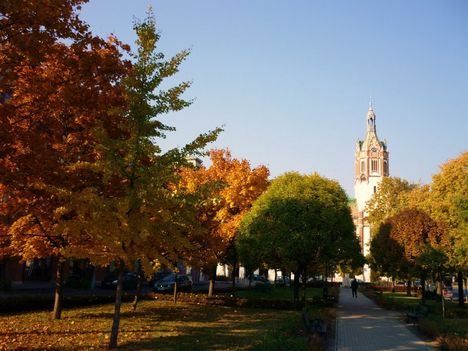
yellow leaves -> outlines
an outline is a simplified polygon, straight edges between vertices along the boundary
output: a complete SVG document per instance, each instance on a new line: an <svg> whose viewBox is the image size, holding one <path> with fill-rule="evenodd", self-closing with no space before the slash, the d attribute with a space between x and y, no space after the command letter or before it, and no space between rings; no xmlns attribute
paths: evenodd
<svg viewBox="0 0 468 351"><path fill-rule="evenodd" d="M53 211L53 218L58 221L61 217L69 212L67 208L65 206L61 206L57 208Z"/></svg>
<svg viewBox="0 0 468 351"><path fill-rule="evenodd" d="M236 234L243 216L250 208L254 200L265 191L268 185L268 169L263 166L252 169L248 161L233 159L229 150L210 150L211 167L203 167L186 169L181 172L181 179L180 186L190 192L197 193L199 197L198 208L198 217L210 231L210 237L202 245L217 252L223 251L229 242Z"/></svg>

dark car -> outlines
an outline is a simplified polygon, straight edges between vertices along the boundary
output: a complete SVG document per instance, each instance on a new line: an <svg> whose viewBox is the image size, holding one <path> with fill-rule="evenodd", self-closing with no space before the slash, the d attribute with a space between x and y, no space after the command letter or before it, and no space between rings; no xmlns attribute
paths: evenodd
<svg viewBox="0 0 468 351"><path fill-rule="evenodd" d="M278 276L276 282L276 286L290 286L290 278L287 276Z"/></svg>
<svg viewBox="0 0 468 351"><path fill-rule="evenodd" d="M136 289L138 282L138 274L131 272L125 272L123 275L123 289L129 290L132 289ZM113 273L115 274L110 274L108 275L102 280L101 285L104 288L115 289L117 286L117 274Z"/></svg>
<svg viewBox="0 0 468 351"><path fill-rule="evenodd" d="M158 282L154 286L154 290L157 292L172 292L174 289L176 273L171 273ZM191 279L188 275L182 274L177 274L177 291L192 291L192 283Z"/></svg>
<svg viewBox="0 0 468 351"><path fill-rule="evenodd" d="M250 278L250 279L254 285L268 285L270 284L269 280L265 277L261 275L253 274Z"/></svg>
<svg viewBox="0 0 468 351"><path fill-rule="evenodd" d="M167 270L161 270L159 271L154 273L151 279L148 284L151 287L153 287L168 275L172 274L172 272Z"/></svg>

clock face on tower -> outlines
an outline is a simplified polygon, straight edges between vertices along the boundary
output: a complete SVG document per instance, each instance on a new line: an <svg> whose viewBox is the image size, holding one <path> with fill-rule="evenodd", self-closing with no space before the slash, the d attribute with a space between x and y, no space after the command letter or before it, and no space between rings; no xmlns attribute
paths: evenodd
<svg viewBox="0 0 468 351"><path fill-rule="evenodd" d="M371 150L373 152L377 152L377 150L374 146Z"/></svg>

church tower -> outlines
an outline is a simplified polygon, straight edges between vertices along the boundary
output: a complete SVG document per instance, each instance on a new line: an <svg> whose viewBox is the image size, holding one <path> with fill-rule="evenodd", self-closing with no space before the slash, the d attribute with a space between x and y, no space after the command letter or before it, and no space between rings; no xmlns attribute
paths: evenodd
<svg viewBox="0 0 468 351"><path fill-rule="evenodd" d="M366 218L365 206L377 189L378 185L384 177L389 176L389 155L386 143L379 140L377 135L376 124L376 116L370 104L367 114L367 130L365 140L358 140L356 144L355 155L355 178L354 185L357 215L355 218L356 232L360 240L362 252L365 256L369 253L369 246L371 237L370 228ZM370 281L370 270L367 264L364 268L363 280L367 282Z"/></svg>

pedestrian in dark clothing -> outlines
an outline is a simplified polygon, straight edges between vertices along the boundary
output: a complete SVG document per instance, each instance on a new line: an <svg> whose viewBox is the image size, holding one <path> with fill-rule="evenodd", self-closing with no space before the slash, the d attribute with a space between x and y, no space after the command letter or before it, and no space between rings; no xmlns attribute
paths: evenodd
<svg viewBox="0 0 468 351"><path fill-rule="evenodd" d="M355 277L351 283L352 297L353 297L357 298L357 295L358 283Z"/></svg>

